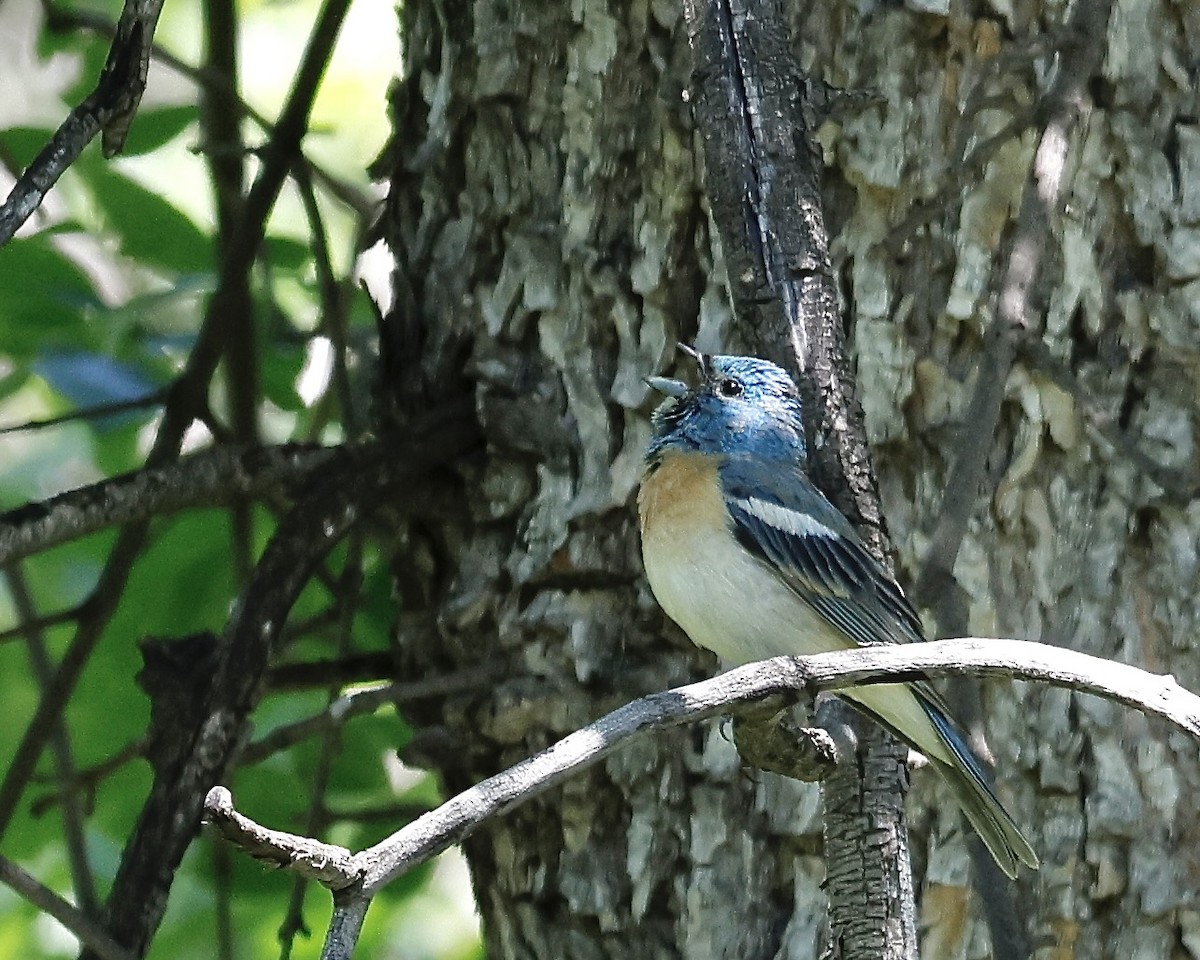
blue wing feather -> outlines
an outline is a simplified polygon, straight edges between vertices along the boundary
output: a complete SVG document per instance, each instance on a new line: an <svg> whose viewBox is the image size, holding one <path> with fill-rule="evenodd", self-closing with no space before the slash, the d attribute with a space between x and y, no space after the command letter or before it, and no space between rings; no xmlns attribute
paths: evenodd
<svg viewBox="0 0 1200 960"><path fill-rule="evenodd" d="M731 457L721 466L722 483L735 535L748 550L771 564L791 587L856 643L866 645L924 639L918 616L896 583L874 559L842 515L818 491L797 464L777 463L767 464L749 458Z"/></svg>
<svg viewBox="0 0 1200 960"><path fill-rule="evenodd" d="M867 550L846 519L813 485L798 464L730 456L720 468L723 493L735 536L746 549L770 565L798 596L859 646L924 640L919 617L897 584ZM1038 860L1028 842L998 800L979 761L952 720L943 700L926 680L907 684L948 753L930 758L948 782L965 813L1003 870L1014 877L1018 861L1036 868ZM857 704L889 726L888 722L861 703ZM908 740L913 731L892 730Z"/></svg>

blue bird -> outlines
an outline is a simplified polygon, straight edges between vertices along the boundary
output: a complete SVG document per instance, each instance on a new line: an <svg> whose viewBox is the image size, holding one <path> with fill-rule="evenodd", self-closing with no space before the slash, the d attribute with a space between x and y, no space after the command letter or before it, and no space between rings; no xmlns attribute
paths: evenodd
<svg viewBox="0 0 1200 960"><path fill-rule="evenodd" d="M924 641L920 620L900 588L871 555L844 516L815 487L806 474L807 457L799 393L786 371L771 362L751 357L705 355L684 347L699 362L700 384L693 389L678 381L654 376L646 382L667 397L655 414L638 501L644 567L656 600L693 642L738 665L781 655L805 655L871 644ZM1036 870L1039 859L991 788L983 768L935 690L926 682L877 684L843 691L842 695L923 753L944 779L1002 871L1015 878L1018 861Z"/></svg>

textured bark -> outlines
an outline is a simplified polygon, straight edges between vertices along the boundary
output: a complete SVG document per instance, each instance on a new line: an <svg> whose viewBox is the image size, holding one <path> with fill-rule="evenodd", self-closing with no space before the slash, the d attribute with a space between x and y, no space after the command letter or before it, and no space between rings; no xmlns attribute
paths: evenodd
<svg viewBox="0 0 1200 960"><path fill-rule="evenodd" d="M733 343L720 259L710 240L685 90L689 52L677 4L406 3L405 76L394 92L396 137L384 161L392 186L383 232L397 257L396 301L384 329L385 407L401 420L432 395L471 394L489 443L488 454L445 482L460 520L403 526L399 533L400 659L409 678L489 660L505 671L486 697L453 697L414 719L451 788L465 787L629 698L715 669L663 620L641 577L630 507L652 402L639 378L668 364L675 339ZM1192 52L1200 46L1200 17L1190 3L1120 0L1105 27L1102 65L1085 81L1091 116L1068 135L1066 209L1049 210L1030 328L1020 333L984 475L948 585L972 633L1038 638L1174 673L1187 688L1200 689L1195 490L1200 251L1200 111ZM860 388L903 582L914 582L947 494L944 482L975 425L963 421L987 364L981 360L1045 117L1039 108L1070 45L1062 4L931 10L821 0L796 11L800 59L815 77L879 96L823 122L828 215L840 228L832 251L849 301ZM746 777L716 724L640 744L467 842L491 957L813 957L824 915L817 790L766 774ZM1001 795L1027 827L1046 866L1019 884L1016 926L1038 956L1159 957L1200 949L1196 815L1200 763L1190 742L1122 708L1059 691L989 685L982 702ZM925 957L980 957L990 952L958 815L928 771L916 772L910 808Z"/></svg>
<svg viewBox="0 0 1200 960"><path fill-rule="evenodd" d="M834 501L868 523L862 533L880 561L889 564L878 491L866 444L862 409L856 400L821 193L822 162L805 117L804 80L794 55L784 4L778 0L697 0L684 5L689 38L695 57L692 92L697 129L704 146L706 192L727 265L739 347L798 369L808 422L809 468ZM851 960L909 960L917 955L914 895L904 813L907 749L843 704L834 704L837 726L852 735L853 746L824 778L822 813L831 956Z"/></svg>

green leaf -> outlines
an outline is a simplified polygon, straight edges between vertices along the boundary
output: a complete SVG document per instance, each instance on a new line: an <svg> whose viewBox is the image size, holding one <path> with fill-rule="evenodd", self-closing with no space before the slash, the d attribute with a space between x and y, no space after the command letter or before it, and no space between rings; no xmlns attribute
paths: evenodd
<svg viewBox="0 0 1200 960"><path fill-rule="evenodd" d="M302 268L310 261L312 254L308 244L300 240L279 236L268 236L265 241L265 257L275 269L296 271Z"/></svg>
<svg viewBox="0 0 1200 960"><path fill-rule="evenodd" d="M220 631L228 616L230 599L236 594L230 562L230 530L228 513L220 510L188 510L177 515L161 526L155 541L141 556L126 592L126 605L113 621L115 631L120 621L133 637L148 634L175 636L206 630ZM171 578L161 575L164 570L172 571Z"/></svg>
<svg viewBox="0 0 1200 960"><path fill-rule="evenodd" d="M117 234L123 254L142 263L181 273L196 273L213 269L213 253L211 241L190 219L160 196L134 181L96 163L87 165L86 176L97 202L102 209L105 227Z"/></svg>
<svg viewBox="0 0 1200 960"><path fill-rule="evenodd" d="M128 137L122 150L122 156L135 156L151 152L163 146L179 135L198 119L198 111L195 104L171 106L147 111L139 111L133 121Z"/></svg>
<svg viewBox="0 0 1200 960"><path fill-rule="evenodd" d="M63 100L70 105L80 103L95 90L107 59L111 41L100 36L74 29L66 30L43 30L38 31L37 50L40 59L49 60L54 54L65 53L78 62L76 79L62 94ZM121 9L109 7L108 14L114 24Z"/></svg>
<svg viewBox="0 0 1200 960"><path fill-rule="evenodd" d="M30 371L27 365L21 364L17 366L0 376L0 402L5 401L28 383Z"/></svg>
<svg viewBox="0 0 1200 960"><path fill-rule="evenodd" d="M17 357L28 357L44 346L72 344L77 347L88 340L83 322L86 312L98 306L98 301L89 279L71 260L53 247L46 236L40 234L27 238L13 239L0 250L0 275L6 279L0 286L0 341L6 354Z"/></svg>
<svg viewBox="0 0 1200 960"><path fill-rule="evenodd" d="M269 400L283 410L296 411L303 409L303 403L296 389L296 383L305 361L305 352L296 345L277 341L264 343L261 360L261 380L263 393Z"/></svg>

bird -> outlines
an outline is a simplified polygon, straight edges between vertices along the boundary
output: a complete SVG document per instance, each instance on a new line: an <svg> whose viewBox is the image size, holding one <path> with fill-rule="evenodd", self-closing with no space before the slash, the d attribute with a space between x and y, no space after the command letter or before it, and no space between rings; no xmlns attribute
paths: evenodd
<svg viewBox="0 0 1200 960"><path fill-rule="evenodd" d="M809 479L802 403L796 384L782 367L757 357L706 354L680 344L698 365L698 385L654 375L645 381L666 398L652 415L652 434L637 497L644 570L657 602L697 646L710 650L734 665L784 655L806 655L877 644L925 641L921 620L898 584L868 550L847 519ZM877 684L844 690L839 694L921 752L941 776L1003 873L1015 879L1020 863L1037 870L1039 858L992 788L988 776L941 697L927 681Z"/></svg>

